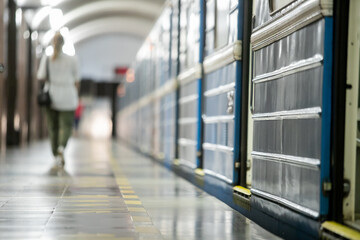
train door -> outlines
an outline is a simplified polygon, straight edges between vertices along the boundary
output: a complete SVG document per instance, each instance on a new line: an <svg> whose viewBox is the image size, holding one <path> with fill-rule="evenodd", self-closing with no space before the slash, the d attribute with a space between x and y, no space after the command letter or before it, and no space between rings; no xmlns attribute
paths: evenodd
<svg viewBox="0 0 360 240"><path fill-rule="evenodd" d="M200 26L200 2L197 0L182 0L180 6L181 6L180 11L179 40L179 74L177 79L179 83L178 98L177 124L178 128L177 137L177 154L178 163L193 169L199 168L201 164L196 152L197 148L200 121L198 121L199 117L199 108L200 104L199 91L199 83L201 78L200 74L196 74L197 70L196 67L199 61L200 40L198 34ZM202 173L201 169L196 171Z"/></svg>
<svg viewBox="0 0 360 240"><path fill-rule="evenodd" d="M290 209L296 214L309 220L317 219L328 214L328 197L322 190L320 186L328 182L330 157L329 153L330 137L331 105L332 33L332 4L327 5L321 0L307 1L257 0L254 10L255 14L251 39L252 59L253 110L252 119L253 123L252 132L253 137L251 154L252 158L251 198L263 212L269 211L273 216L284 217L279 209ZM273 209L269 206L269 201L279 204ZM291 224L297 227L299 218L294 220ZM316 234L310 231L306 234Z"/></svg>
<svg viewBox="0 0 360 240"><path fill-rule="evenodd" d="M345 182L344 189L348 193L343 202L343 210L344 222L360 230L360 96L360 83L360 31L360 27L358 23L360 22L360 1L350 1L349 20L348 48L347 75L347 85L352 87L347 89L346 94L345 146L344 167L344 178Z"/></svg>
<svg viewBox="0 0 360 240"><path fill-rule="evenodd" d="M203 110L202 115L204 134L202 147L203 151L203 167L206 174L216 177L230 184L238 185L240 163L239 159L241 142L239 138L241 119L241 73L242 69L241 52L242 28L243 24L239 20L241 13L243 1L206 0L206 20L204 58L203 68L204 74L202 89Z"/></svg>

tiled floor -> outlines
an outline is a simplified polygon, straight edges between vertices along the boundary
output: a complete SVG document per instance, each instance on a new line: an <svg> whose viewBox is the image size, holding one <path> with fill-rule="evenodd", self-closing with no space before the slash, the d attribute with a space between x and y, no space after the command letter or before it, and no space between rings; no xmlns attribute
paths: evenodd
<svg viewBox="0 0 360 240"><path fill-rule="evenodd" d="M72 139L65 153L66 159L66 173L61 176L50 176L47 172L53 162L48 141L36 143L23 149L10 149L0 163L0 239L108 239L182 239L186 240L197 239L277 239L277 238L226 205L154 162L126 148L119 143L108 140L98 140Z"/></svg>

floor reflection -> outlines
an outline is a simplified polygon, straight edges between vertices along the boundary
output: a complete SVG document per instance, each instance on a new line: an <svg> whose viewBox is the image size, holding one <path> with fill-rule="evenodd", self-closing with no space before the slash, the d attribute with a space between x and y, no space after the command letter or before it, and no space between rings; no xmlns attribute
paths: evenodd
<svg viewBox="0 0 360 240"><path fill-rule="evenodd" d="M90 138L95 139L106 139L110 138L112 129L111 112L111 104L109 99L105 98L98 98L94 99L90 98L88 99L84 98L82 101L84 105L84 109L83 114L80 120L78 136Z"/></svg>
<svg viewBox="0 0 360 240"><path fill-rule="evenodd" d="M70 140L65 152L66 163L65 168L66 176L49 176L47 173L53 163L49 141L38 142L24 148L9 149L0 167L0 239L127 239L131 240L144 239L183 239L187 240L214 239L228 240L243 239L279 239L274 236L223 203L151 160L135 152L116 141L92 133L92 126L102 122L95 119L109 116L109 112L99 110L108 103L97 101L85 110L81 127L85 134L80 137L75 137Z"/></svg>

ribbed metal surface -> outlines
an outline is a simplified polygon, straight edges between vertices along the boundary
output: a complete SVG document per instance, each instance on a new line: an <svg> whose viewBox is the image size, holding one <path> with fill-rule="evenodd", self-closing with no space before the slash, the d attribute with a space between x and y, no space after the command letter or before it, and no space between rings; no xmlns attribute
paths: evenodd
<svg viewBox="0 0 360 240"><path fill-rule="evenodd" d="M253 161L253 173L252 186L254 193L273 200L310 216L318 217L320 209L320 179L322 119L321 113L322 107L323 69L322 62L324 51L324 44L325 20L321 19L269 45L254 52L253 82L254 86L254 100ZM262 25L270 20L268 1L258 0L257 4L255 25L261 29Z"/></svg>
<svg viewBox="0 0 360 240"><path fill-rule="evenodd" d="M255 84L255 91L256 93L254 101L255 104L254 109L254 113L266 113L291 110L294 109L302 109L321 106L322 94L322 76L323 70L322 66L317 68L311 69L284 77L281 77L276 80Z"/></svg>
<svg viewBox="0 0 360 240"><path fill-rule="evenodd" d="M171 93L166 96L162 99L161 98L160 117L160 152L164 154L164 161L170 162L174 159L175 147L175 141L174 137L175 129L175 93Z"/></svg>
<svg viewBox="0 0 360 240"><path fill-rule="evenodd" d="M227 181L232 183L233 175L233 152L232 148L234 145L234 114L227 112L229 100L227 95L231 92L234 92L235 86L236 66L236 62L235 62L228 65L205 76L205 89L204 97L205 105L203 118L204 122L204 142L203 146L204 152L204 170L210 170L206 173L215 174ZM224 88L227 91L217 91L225 86L231 86Z"/></svg>
<svg viewBox="0 0 360 240"><path fill-rule="evenodd" d="M194 80L180 87L179 110L180 114L179 115L179 157L182 163L194 168L196 167L196 154L197 132L197 125L198 121L197 117L198 109L198 81Z"/></svg>

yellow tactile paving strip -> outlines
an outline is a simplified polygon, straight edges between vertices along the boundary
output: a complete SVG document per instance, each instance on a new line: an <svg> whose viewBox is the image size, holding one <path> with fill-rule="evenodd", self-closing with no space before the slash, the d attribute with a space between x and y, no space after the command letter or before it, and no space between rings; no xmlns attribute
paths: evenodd
<svg viewBox="0 0 360 240"><path fill-rule="evenodd" d="M61 237L57 239L64 240L91 240L96 239L113 240L134 240L134 238L130 238L124 237L126 238L121 237L117 237L113 234L90 234L78 233L80 234L72 235L65 235L59 236Z"/></svg>
<svg viewBox="0 0 360 240"><path fill-rule="evenodd" d="M122 172L120 168L116 162L114 158L112 158L111 163L114 174L121 194L124 199L124 201L131 216L132 220L136 225L135 227L135 231L141 234L153 234L158 235L160 239L161 237L160 231L153 225L151 218L148 214L146 210L143 206L141 201L138 196L132 188L132 187L126 176ZM139 216L135 214L142 213L146 214L146 216Z"/></svg>
<svg viewBox="0 0 360 240"><path fill-rule="evenodd" d="M151 219L138 196L132 187L126 176L122 173L120 168L115 159L112 159L110 163L112 168L118 190L120 191L120 196L112 196L104 194L77 194L69 196L65 195L65 190L60 198L56 208L56 214L71 214L71 216L78 216L90 214L107 214L122 213L130 217L133 230L139 235L136 237L120 237L115 234L90 233L60 234L55 239L70 239L89 240L93 239L116 240L154 239L162 239L160 232L153 224ZM109 187L107 183L102 183L98 177L87 177L76 183L76 190L82 189L86 192L91 189L98 188L100 189ZM68 190L69 186L65 188Z"/></svg>

